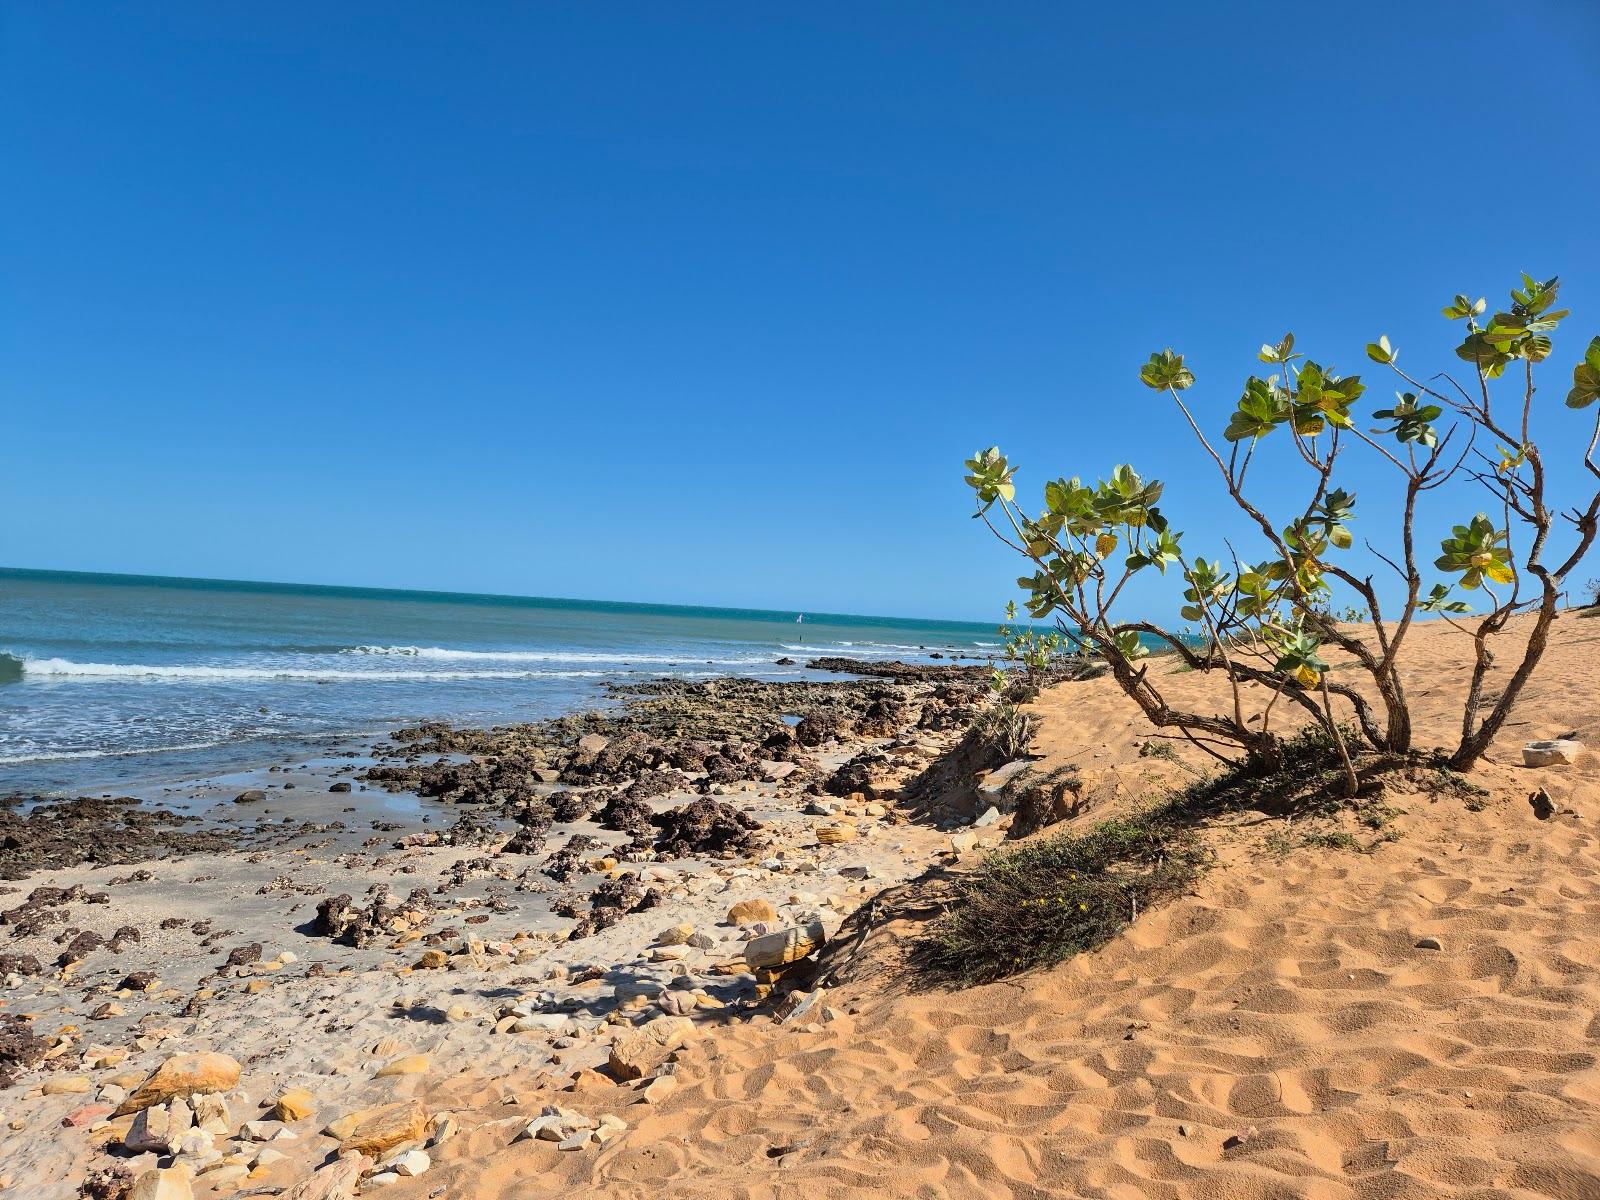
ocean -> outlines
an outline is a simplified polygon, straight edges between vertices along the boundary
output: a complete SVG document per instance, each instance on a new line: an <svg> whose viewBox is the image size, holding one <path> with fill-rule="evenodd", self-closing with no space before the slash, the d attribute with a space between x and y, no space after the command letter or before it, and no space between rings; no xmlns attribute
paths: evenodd
<svg viewBox="0 0 1600 1200"><path fill-rule="evenodd" d="M556 599L0 569L0 795L106 791L148 781L207 777L259 766L351 737L376 735L423 718L482 725L544 718L605 702L605 682L737 674L772 679L828 678L803 669L807 656L836 655L868 660L924 661L931 655L989 656L999 645L994 624L803 613L712 608Z"/></svg>

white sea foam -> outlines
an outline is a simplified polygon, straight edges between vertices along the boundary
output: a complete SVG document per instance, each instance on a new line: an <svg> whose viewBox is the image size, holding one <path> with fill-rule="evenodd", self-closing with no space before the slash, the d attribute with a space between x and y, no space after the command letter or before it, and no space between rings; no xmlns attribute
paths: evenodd
<svg viewBox="0 0 1600 1200"><path fill-rule="evenodd" d="M11 755L0 755L0 764L4 764L91 759L207 749L225 744L223 740L209 741L124 749L85 750L75 751L48 751Z"/></svg>
<svg viewBox="0 0 1600 1200"><path fill-rule="evenodd" d="M726 665L762 665L770 662L770 655L750 655L726 658L704 658L691 651L676 655L653 653L633 653L625 650L603 651L551 651L475 650L427 646L360 646L347 649L342 653L354 655L390 656L434 660L617 664L652 663L669 665L683 663Z"/></svg>
<svg viewBox="0 0 1600 1200"><path fill-rule="evenodd" d="M615 672L592 670L575 671L503 670L416 671L398 670L347 670L278 666L159 665L135 664L82 663L59 658L22 660L22 674L26 678L81 679L131 678L183 680L207 680L220 682L275 680L376 682L381 681L468 681L478 679L585 678L605 677Z"/></svg>
<svg viewBox="0 0 1600 1200"><path fill-rule="evenodd" d="M974 653L989 645L985 643L973 643L967 646L934 643L919 645L892 643L876 643L862 644L845 641L828 643L783 643L782 650L812 654L828 654L834 656L867 660L899 655L926 655L932 652L949 653Z"/></svg>

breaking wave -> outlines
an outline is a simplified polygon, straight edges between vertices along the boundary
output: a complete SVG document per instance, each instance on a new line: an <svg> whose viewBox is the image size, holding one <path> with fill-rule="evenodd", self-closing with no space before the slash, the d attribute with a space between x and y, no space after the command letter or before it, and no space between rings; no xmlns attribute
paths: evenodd
<svg viewBox="0 0 1600 1200"><path fill-rule="evenodd" d="M229 681L293 680L317 682L326 681L378 682L383 681L468 681L476 679L581 678L602 677L613 672L596 671L545 671L524 669L431 671L381 670L346 670L298 667L250 666L165 665L86 663L57 658L20 660L19 677L67 679L124 678Z"/></svg>
<svg viewBox="0 0 1600 1200"><path fill-rule="evenodd" d="M691 652L675 655L652 653L632 653L625 651L550 651L474 650L427 646L359 646L345 649L341 653L354 655L405 657L425 660L619 664L647 663L664 664L764 665L771 662L771 654L721 658L702 658Z"/></svg>

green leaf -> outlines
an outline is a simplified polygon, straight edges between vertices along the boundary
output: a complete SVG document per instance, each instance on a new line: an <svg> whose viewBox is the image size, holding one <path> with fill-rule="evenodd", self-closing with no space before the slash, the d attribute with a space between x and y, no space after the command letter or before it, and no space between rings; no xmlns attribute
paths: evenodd
<svg viewBox="0 0 1600 1200"><path fill-rule="evenodd" d="M1374 361L1381 364L1392 364L1397 358L1397 354L1393 349L1386 335L1382 335L1377 343L1369 343L1366 348L1367 355Z"/></svg>
<svg viewBox="0 0 1600 1200"><path fill-rule="evenodd" d="M1440 570L1461 575L1460 585L1469 591L1478 588L1485 577L1496 582L1506 583L1514 580L1514 569L1511 565L1509 549L1503 544L1507 537L1506 531L1497 530L1485 514L1479 513L1466 525L1453 526L1452 535L1441 542L1442 555L1435 560L1435 567Z"/></svg>
<svg viewBox="0 0 1600 1200"><path fill-rule="evenodd" d="M1461 601L1453 601L1448 599L1450 589L1446 584L1436 583L1426 597L1420 598L1417 606L1419 611L1442 613L1457 615L1465 614L1471 611L1470 606Z"/></svg>
<svg viewBox="0 0 1600 1200"><path fill-rule="evenodd" d="M1586 407L1600 397L1600 335L1592 339L1585 352L1584 359L1573 368L1573 386L1566 398L1566 406L1577 409Z"/></svg>
<svg viewBox="0 0 1600 1200"><path fill-rule="evenodd" d="M996 447L990 447L964 462L969 473L964 476L965 482L976 491L981 511L986 510L998 499L1009 502L1015 499L1015 488L1013 478L1015 471Z"/></svg>
<svg viewBox="0 0 1600 1200"><path fill-rule="evenodd" d="M1397 404L1389 409L1375 411L1373 415L1375 419L1395 422L1389 429L1373 429L1372 433L1393 433L1401 443L1413 442L1431 448L1438 443L1437 432L1431 423L1442 415L1444 409L1437 405L1420 403L1415 393L1397 393Z"/></svg>
<svg viewBox="0 0 1600 1200"><path fill-rule="evenodd" d="M1194 374L1184 366L1183 356L1176 354L1169 348L1159 353L1152 354L1148 362L1140 371L1140 379L1152 389L1182 391L1193 385L1195 381Z"/></svg>

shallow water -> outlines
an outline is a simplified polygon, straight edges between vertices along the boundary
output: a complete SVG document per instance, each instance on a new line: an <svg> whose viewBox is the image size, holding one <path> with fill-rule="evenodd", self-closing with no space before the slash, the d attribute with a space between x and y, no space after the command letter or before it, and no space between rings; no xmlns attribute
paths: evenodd
<svg viewBox="0 0 1600 1200"><path fill-rule="evenodd" d="M0 569L0 793L93 790L127 785L132 780L214 775L315 750L344 735L377 733L420 718L485 724L550 716L603 701L607 680L742 674L777 679L805 677L804 657L822 654L919 662L930 654L987 655L998 645L994 625L818 614L782 612L11 570Z"/></svg>

